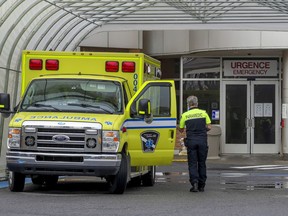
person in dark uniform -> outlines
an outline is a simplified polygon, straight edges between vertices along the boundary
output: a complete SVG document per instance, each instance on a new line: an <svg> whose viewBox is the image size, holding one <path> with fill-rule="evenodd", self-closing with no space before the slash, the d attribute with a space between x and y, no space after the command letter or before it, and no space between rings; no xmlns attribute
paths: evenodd
<svg viewBox="0 0 288 216"><path fill-rule="evenodd" d="M198 98L195 96L189 96L187 99L188 111L183 113L180 120L180 124L179 126L181 134L184 132L184 128L186 128L186 132L185 145L187 148L188 161L189 175L189 180L192 186L189 192L204 192L204 188L206 184L207 175L206 174L206 162L208 151L207 135L207 131L211 129L211 121L206 111L198 108Z"/></svg>

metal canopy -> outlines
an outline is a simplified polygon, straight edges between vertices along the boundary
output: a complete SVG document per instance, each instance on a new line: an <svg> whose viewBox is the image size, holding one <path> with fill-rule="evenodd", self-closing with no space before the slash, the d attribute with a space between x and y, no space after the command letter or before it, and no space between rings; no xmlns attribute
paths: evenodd
<svg viewBox="0 0 288 216"><path fill-rule="evenodd" d="M75 50L83 39L91 32L104 27L117 25L117 30L130 28L143 30L151 28L162 29L166 27L168 29L195 29L212 28L222 28L228 29L232 26L242 26L246 29L247 25L251 24L254 28L260 25L266 30L273 29L277 26L282 29L286 29L288 21L288 0L0 0L0 28L1 32L0 39L0 51L1 61L0 67L7 67L7 61L3 60L2 56L10 57L12 62L16 55L17 67L12 69L19 69L19 51L23 49L58 50ZM9 49L9 53L4 52Z"/></svg>
<svg viewBox="0 0 288 216"><path fill-rule="evenodd" d="M259 23L288 22L288 2L285 0L177 0L104 0L100 1L86 0L80 1L70 0L45 0L45 2L52 4L62 9L63 11L70 12L76 16L96 25L102 25L111 23L124 24L144 24L173 23L177 24L180 23L201 24L210 22L215 24L222 23Z"/></svg>
<svg viewBox="0 0 288 216"><path fill-rule="evenodd" d="M233 29L236 25L238 29L272 30L286 30L288 25L288 0L0 0L0 76L3 70L20 71L20 61L21 51L25 49L46 50L75 50L84 39L92 32L108 29L121 30L174 29ZM0 82L0 90L3 89ZM3 90L7 91L6 85Z"/></svg>

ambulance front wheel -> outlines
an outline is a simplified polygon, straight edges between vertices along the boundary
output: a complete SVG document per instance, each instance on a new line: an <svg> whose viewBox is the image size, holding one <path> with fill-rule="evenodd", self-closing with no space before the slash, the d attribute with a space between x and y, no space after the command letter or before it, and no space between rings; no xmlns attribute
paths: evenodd
<svg viewBox="0 0 288 216"><path fill-rule="evenodd" d="M11 171L9 171L8 182L10 191L15 192L22 192L24 188L25 184L25 175L23 175L23 174Z"/></svg>
<svg viewBox="0 0 288 216"><path fill-rule="evenodd" d="M128 173L128 159L126 154L124 153L122 153L122 158L120 168L117 174L116 175L111 177L109 181L110 181L110 187L109 192L115 194L123 194L125 190L127 185Z"/></svg>
<svg viewBox="0 0 288 216"><path fill-rule="evenodd" d="M42 175L31 175L31 180L33 184L38 185L43 185L44 183L44 179Z"/></svg>
<svg viewBox="0 0 288 216"><path fill-rule="evenodd" d="M142 178L142 182L143 186L153 186L155 184L156 168L155 166L149 166L149 168L147 169L149 169L148 173L143 175Z"/></svg>

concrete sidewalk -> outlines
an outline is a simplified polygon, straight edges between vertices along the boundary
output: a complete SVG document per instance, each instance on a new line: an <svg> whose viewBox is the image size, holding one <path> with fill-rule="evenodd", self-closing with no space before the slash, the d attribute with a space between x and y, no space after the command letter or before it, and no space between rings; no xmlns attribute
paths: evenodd
<svg viewBox="0 0 288 216"><path fill-rule="evenodd" d="M254 155L246 154L248 155L242 154L243 155L237 154L234 154L230 155L222 155L218 158L207 158L207 168L211 167L218 167L219 169L223 168L223 169L229 166L250 166L269 165L281 165L285 166L286 164L288 167L288 158L277 154L268 154ZM174 157L174 161L177 162L187 162L187 155L175 155Z"/></svg>
<svg viewBox="0 0 288 216"><path fill-rule="evenodd" d="M6 159L3 152L2 151L3 155L0 154L0 181L1 181L5 180L7 175L6 174Z"/></svg>

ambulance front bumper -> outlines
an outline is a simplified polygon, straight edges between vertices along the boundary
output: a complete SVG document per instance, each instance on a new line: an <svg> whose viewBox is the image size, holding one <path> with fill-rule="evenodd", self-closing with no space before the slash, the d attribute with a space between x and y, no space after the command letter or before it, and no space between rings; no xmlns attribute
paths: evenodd
<svg viewBox="0 0 288 216"><path fill-rule="evenodd" d="M115 175L119 170L121 162L121 154L81 154L51 153L30 152L14 151L7 151L6 156L7 166L8 170L25 174L33 174L66 175L98 176L100 177L110 175Z"/></svg>

